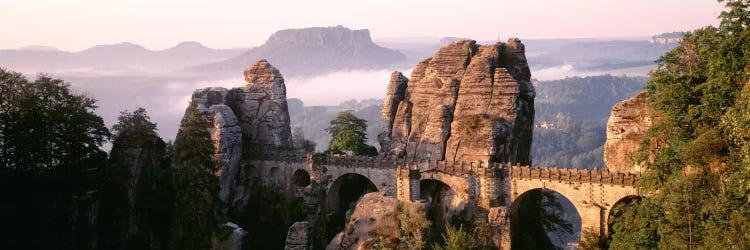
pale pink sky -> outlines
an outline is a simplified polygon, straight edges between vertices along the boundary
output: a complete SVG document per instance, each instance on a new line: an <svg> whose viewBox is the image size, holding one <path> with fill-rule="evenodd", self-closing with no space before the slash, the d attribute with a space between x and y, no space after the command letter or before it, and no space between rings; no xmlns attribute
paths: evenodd
<svg viewBox="0 0 750 250"><path fill-rule="evenodd" d="M133 42L151 49L164 49L182 41L197 41L214 48L250 47L262 44L269 35L278 29L342 25L350 28L369 29L374 38L431 36L436 37L448 36L467 37L484 40L516 36L524 39L543 38L622 37L649 36L665 32L690 30L718 23L716 18L723 8L715 0L492 0L488 1L468 0L417 0L413 1L381 0L326 0L322 1L300 0L244 0L240 1L218 0L74 0L61 1L49 0L0 0L0 49L13 49L28 45L46 45L74 51L81 50L94 45Z"/></svg>

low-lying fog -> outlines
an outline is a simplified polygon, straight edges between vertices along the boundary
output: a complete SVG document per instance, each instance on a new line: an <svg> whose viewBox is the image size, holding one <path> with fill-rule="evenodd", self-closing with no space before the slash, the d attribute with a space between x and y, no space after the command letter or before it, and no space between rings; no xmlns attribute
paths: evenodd
<svg viewBox="0 0 750 250"><path fill-rule="evenodd" d="M109 128L117 121L118 114L124 110L133 110L137 107L145 107L153 121L157 122L160 135L165 139L174 140L182 116L194 90L201 88L217 86L227 88L239 87L246 83L241 76L235 78L208 80L181 78L151 77L119 77L111 76L79 77L59 75L53 75L69 82L75 90L88 94L96 98L99 108L95 111L102 117ZM306 78L286 78L287 98L298 98L303 100L306 106L319 105L337 105L350 99L384 98L386 89L390 79L391 71L351 71L347 72L336 72L325 75Z"/></svg>
<svg viewBox="0 0 750 250"><path fill-rule="evenodd" d="M96 112L104 118L106 124L110 127L116 122L119 112L125 110L132 110L138 107L146 108L153 121L157 122L160 135L167 140L173 140L175 136L184 111L190 100L191 95L195 89L217 86L228 88L238 87L245 84L241 74L234 78L209 80L205 79L170 77L151 77L99 75L86 77L76 76L66 76L62 71L52 77L62 78L71 83L74 89L91 95L97 99L99 107ZM323 105L337 105L350 99L384 98L386 89L392 71L380 70L378 71L358 71L336 72L325 75L304 78L292 77L285 79L288 98L300 98L306 106ZM600 75L604 73L623 74L626 72L595 72L577 71L572 65L567 64L559 66L539 69L532 69L532 77L539 80L551 80L574 76ZM404 75L410 76L410 70L404 70Z"/></svg>

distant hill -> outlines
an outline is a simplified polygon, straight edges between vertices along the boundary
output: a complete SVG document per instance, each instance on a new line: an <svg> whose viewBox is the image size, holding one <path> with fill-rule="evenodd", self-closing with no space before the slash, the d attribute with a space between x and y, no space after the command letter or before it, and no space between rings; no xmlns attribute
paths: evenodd
<svg viewBox="0 0 750 250"><path fill-rule="evenodd" d="M0 50L0 67L8 68L17 70L22 69L48 72L59 70L63 71L78 68L90 68L94 71L100 70L127 69L176 70L193 65L226 59L242 53L243 49L213 49L196 42L183 42L171 48L157 51L147 49L139 45L127 42L118 44L98 45L79 52L60 51L51 47L37 46L29 46L16 50Z"/></svg>
<svg viewBox="0 0 750 250"><path fill-rule="evenodd" d="M30 46L25 46L18 49L18 50L35 51L59 51L59 49L55 47L50 46L34 45L28 45Z"/></svg>
<svg viewBox="0 0 750 250"><path fill-rule="evenodd" d="M622 77L607 75L586 77L572 77L559 80L541 82L535 85L537 93L535 100L535 125L532 148L533 166L551 166L581 168L604 168L603 153L603 146L606 140L606 124L611 112L612 107L618 102L629 98L642 91L644 86L648 79L644 77Z"/></svg>
<svg viewBox="0 0 750 250"><path fill-rule="evenodd" d="M250 62L261 59L266 59L274 65L286 76L301 76L319 74L323 74L334 71L361 69L391 69L400 62L405 60L405 56L398 51L385 48L373 43L368 30L352 30L339 25L335 27L321 27L298 29L290 29L278 31L270 36L268 40L261 46L253 48L238 56L219 62L191 67L192 70L235 73L243 70Z"/></svg>

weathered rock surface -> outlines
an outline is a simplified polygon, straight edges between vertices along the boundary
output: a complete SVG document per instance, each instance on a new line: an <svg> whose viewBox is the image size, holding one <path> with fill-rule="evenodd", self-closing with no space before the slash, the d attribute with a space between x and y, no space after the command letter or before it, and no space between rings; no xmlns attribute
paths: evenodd
<svg viewBox="0 0 750 250"><path fill-rule="evenodd" d="M252 64L245 70L244 74L247 84L241 87L228 90L220 87L205 88L196 90L192 96L192 100L205 118L209 125L208 129L214 142L216 158L221 168L217 174L220 178L220 198L226 203L232 203L238 199L233 197L235 180L240 170L239 163L241 159L243 147L290 147L292 143L291 133L284 80L279 71L266 61L262 60ZM251 145L242 145L247 142Z"/></svg>
<svg viewBox="0 0 750 250"><path fill-rule="evenodd" d="M639 148L642 141L645 137L647 132L658 120L659 116L653 109L649 108L646 93L643 92L631 98L618 103L612 108L612 112L607 124L607 138L604 149L604 161L610 171L625 172L640 172L640 167L634 159L634 154Z"/></svg>
<svg viewBox="0 0 750 250"><path fill-rule="evenodd" d="M143 208L151 204L146 204L153 196L160 176L164 168L170 167L165 158L165 143L157 134L129 131L122 131L114 143L111 151L106 174L110 180L114 179L120 181L110 182L105 185L117 185L106 187L104 195L109 204L118 204L113 208L106 208L101 211L102 220L112 222L112 224L101 229L103 237L100 247L111 249L121 249L138 248L132 241L142 244L157 246L160 240L166 239L166 235L160 235L156 228L153 228L152 219L156 212ZM113 239L118 242L111 242L105 239Z"/></svg>
<svg viewBox="0 0 750 250"><path fill-rule="evenodd" d="M279 71L264 59L254 63L245 70L244 75L247 83L244 87L230 89L227 101L230 107L237 112L237 115L243 135L248 136L248 141L254 144L267 145L281 147L288 147L292 146L292 140L284 80Z"/></svg>
<svg viewBox="0 0 750 250"><path fill-rule="evenodd" d="M387 196L382 192L372 192L364 195L357 203L348 223L343 231L334 237L326 248L330 250L339 249L369 249L377 240L388 245L394 244L398 245L402 243L398 240L400 236L399 211L399 202L396 198ZM416 209L423 212L424 210L421 203L403 202L402 205L407 209Z"/></svg>
<svg viewBox="0 0 750 250"><path fill-rule="evenodd" d="M310 229L309 224L306 220L301 222L296 222L290 227L288 231L284 249L287 250L306 250L310 248L311 239L309 233Z"/></svg>
<svg viewBox="0 0 750 250"><path fill-rule="evenodd" d="M411 79L407 79L397 72L393 73L381 114L383 121L383 127L378 137L381 145L381 152L391 157L457 161L480 160L530 164L530 152L534 113L534 89L530 81L530 72L526 61L524 47L519 39L512 38L506 43L481 46L472 40L456 41L442 48L432 57L417 64L412 72Z"/></svg>

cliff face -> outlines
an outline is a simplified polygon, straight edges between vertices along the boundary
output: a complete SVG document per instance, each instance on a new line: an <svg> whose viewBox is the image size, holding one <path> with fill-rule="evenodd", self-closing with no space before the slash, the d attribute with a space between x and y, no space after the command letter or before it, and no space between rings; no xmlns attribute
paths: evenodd
<svg viewBox="0 0 750 250"><path fill-rule="evenodd" d="M658 121L659 115L652 109L648 107L648 101L645 91L631 98L618 103L612 108L612 112L607 124L607 139L604 149L604 161L610 171L629 172L640 172L640 166L635 162L633 153L637 151L648 130Z"/></svg>
<svg viewBox="0 0 750 250"><path fill-rule="evenodd" d="M114 143L111 151L106 174L108 181L104 189L104 204L101 210L101 220L105 223L100 230L101 237L100 242L102 248L109 249L125 249L147 247L160 250L167 238L166 233L157 225L166 221L159 221L161 215L159 209L153 209L154 204L149 204L159 197L158 192L162 192L158 188L165 172L169 170L170 166L165 156L165 142L155 134L147 134L127 133L123 132Z"/></svg>
<svg viewBox="0 0 750 250"><path fill-rule="evenodd" d="M244 74L247 85L229 90L218 87L199 89L193 93L192 101L196 103L198 109L210 124L208 128L215 145L215 152L220 165L220 198L227 203L233 192L232 190L235 178L239 170L239 164L243 147L292 147L291 133L284 80L279 71L265 60L260 60L247 67ZM247 142L252 145L242 145Z"/></svg>
<svg viewBox="0 0 750 250"><path fill-rule="evenodd" d="M353 30L340 26L334 27L316 27L312 28L280 30L271 35L263 45L251 49L239 56L215 63L198 66L198 70L233 72L241 70L247 62L262 59L267 59L271 61L288 75L309 75L324 74L332 71L341 70L366 69L380 69L390 67L394 64L405 60L405 56L401 52L378 46L372 42L369 31L365 29L361 30Z"/></svg>
<svg viewBox="0 0 750 250"><path fill-rule="evenodd" d="M381 152L391 157L404 157L422 159L467 161L471 160L494 161L530 164L530 150L533 125L535 92L530 80L530 73L524 53L526 49L519 39L512 38L506 43L481 46L470 40L456 41L440 49L434 56L419 63L414 67L410 80L398 72L393 72L381 114L384 123L379 136Z"/></svg>

